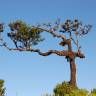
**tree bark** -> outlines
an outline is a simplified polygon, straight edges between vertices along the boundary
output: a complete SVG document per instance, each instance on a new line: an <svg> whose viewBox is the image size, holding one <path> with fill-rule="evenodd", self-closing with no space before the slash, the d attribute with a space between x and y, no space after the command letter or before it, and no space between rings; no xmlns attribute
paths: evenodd
<svg viewBox="0 0 96 96"><path fill-rule="evenodd" d="M74 59L70 59L70 76L71 74L70 81L70 85L74 86L72 87L77 87L76 78L76 68L75 59L73 58Z"/></svg>

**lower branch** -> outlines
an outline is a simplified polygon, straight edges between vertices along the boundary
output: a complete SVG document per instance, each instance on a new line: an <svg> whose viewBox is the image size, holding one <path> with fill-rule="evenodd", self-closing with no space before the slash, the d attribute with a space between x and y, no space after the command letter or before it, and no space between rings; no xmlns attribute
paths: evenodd
<svg viewBox="0 0 96 96"><path fill-rule="evenodd" d="M83 54L80 52L71 52L67 50L60 51L56 50L50 50L47 52L41 52L40 49L36 49L26 48L9 48L6 43L1 40L2 41L2 45L0 45L1 46L3 46L7 49L11 51L13 50L18 51L24 51L37 52L39 55L46 56L53 54L55 54L61 56L69 56L70 58L70 56L82 58L85 58L84 54Z"/></svg>
<svg viewBox="0 0 96 96"><path fill-rule="evenodd" d="M53 54L55 54L61 56L66 56L67 55L67 51L62 51L54 50L50 50L47 52L41 52L40 49L32 49L28 48L30 49L22 48L9 48L9 50L13 50L22 51L26 51L35 52L39 54L39 55L46 56Z"/></svg>

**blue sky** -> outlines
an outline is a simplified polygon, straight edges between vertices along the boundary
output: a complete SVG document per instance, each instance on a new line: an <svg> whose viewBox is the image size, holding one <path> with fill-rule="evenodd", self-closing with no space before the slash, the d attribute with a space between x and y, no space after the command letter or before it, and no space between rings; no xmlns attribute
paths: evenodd
<svg viewBox="0 0 96 96"><path fill-rule="evenodd" d="M93 25L91 32L82 38L80 39L82 47L82 52L84 52L86 57L84 60L76 59L77 69L77 79L78 87L83 88L90 90L93 88L96 88L96 74L95 76L96 70L96 66L95 62L96 52L95 53L96 47L95 41L96 39L96 32L95 34L96 26L96 21L95 23L96 15L95 11L96 7L96 1L94 0L0 0L0 22L4 22L6 24L5 28L9 22L12 21L19 19L23 20L28 23L31 24L42 23L50 21L55 21L59 16L63 22L67 19L70 19L75 20L73 19L78 19L84 22L82 23L89 24L88 23ZM65 80L68 81L70 77L70 74L69 65L66 61L64 57L60 57L55 55L53 55L46 57L39 56L38 54L29 52L11 52L3 48L0 48L0 78L5 80L6 94L6 96L40 96L45 93L52 93L54 88L56 84L60 83ZM46 50L49 48L64 49L60 47L59 47L57 41L58 43L58 39L55 39L51 37L51 35L46 33L45 35L46 39L45 42L41 43L40 47L41 47L42 51ZM7 38L4 39L11 45L11 41ZM7 30L5 30L5 34Z"/></svg>

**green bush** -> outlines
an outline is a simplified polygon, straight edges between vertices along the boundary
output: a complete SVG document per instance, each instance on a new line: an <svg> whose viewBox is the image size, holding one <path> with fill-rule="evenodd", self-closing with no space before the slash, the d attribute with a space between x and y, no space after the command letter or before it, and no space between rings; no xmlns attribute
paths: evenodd
<svg viewBox="0 0 96 96"><path fill-rule="evenodd" d="M84 89L73 88L68 82L63 82L62 84L58 84L54 90L54 92L55 96L88 96L88 91Z"/></svg>
<svg viewBox="0 0 96 96"><path fill-rule="evenodd" d="M63 82L62 84L58 84L54 90L55 96L64 96L71 93L73 89L71 85L67 82Z"/></svg>
<svg viewBox="0 0 96 96"><path fill-rule="evenodd" d="M88 96L88 92L89 93L86 89L76 89L72 91L68 96ZM66 96L66 95L65 94L65 96Z"/></svg>

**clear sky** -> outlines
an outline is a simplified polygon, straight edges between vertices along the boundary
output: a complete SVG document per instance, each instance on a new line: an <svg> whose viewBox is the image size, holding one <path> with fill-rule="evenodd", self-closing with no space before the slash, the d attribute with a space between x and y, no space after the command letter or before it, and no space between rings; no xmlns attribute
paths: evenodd
<svg viewBox="0 0 96 96"><path fill-rule="evenodd" d="M1 21L6 24L5 27L11 21L13 21L19 19L23 20L30 24L42 23L50 21L54 21L59 17L60 17L62 21L68 19L73 19L71 20L78 19L84 22L82 23L88 24L88 23L93 25L91 32L82 38L81 39L82 50L85 54L86 58L82 60L78 59L76 59L77 69L77 79L78 87L81 88L85 88L89 90L93 89L91 88L96 88L96 65L95 61L96 57L96 32L95 34L96 28L96 11L95 13L96 7L96 0L0 0L0 23ZM39 56L38 54L29 52L10 52L4 48L0 48L0 79L4 79L5 81L6 92L6 96L40 96L45 93L52 93L55 86L63 81L68 81L70 77L70 74L69 65L66 61L64 57L60 57L55 55L53 55L46 57ZM41 47L42 51L47 51L48 48L54 49L55 48L59 50L61 47L58 46L57 39L52 39L51 35L49 34L45 34L46 38L45 42L41 43L40 47ZM11 43L8 38L4 39L11 45ZM7 30L6 29L5 34Z"/></svg>

